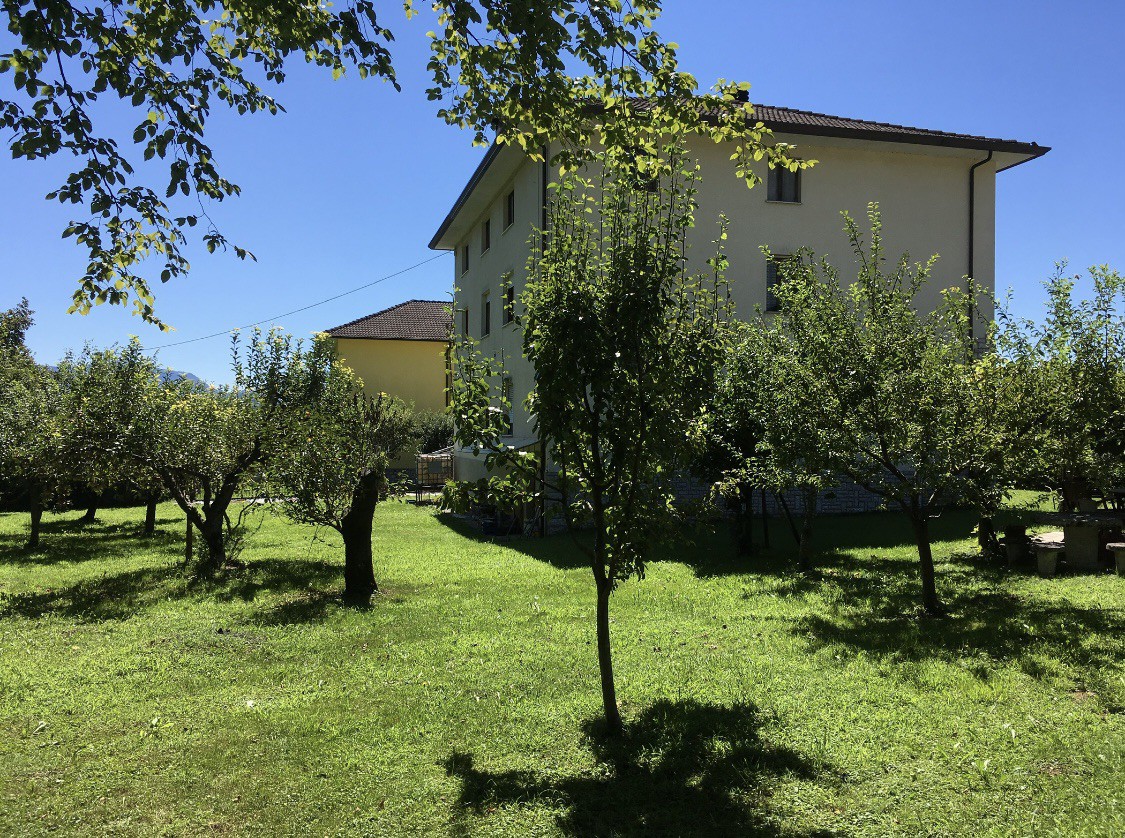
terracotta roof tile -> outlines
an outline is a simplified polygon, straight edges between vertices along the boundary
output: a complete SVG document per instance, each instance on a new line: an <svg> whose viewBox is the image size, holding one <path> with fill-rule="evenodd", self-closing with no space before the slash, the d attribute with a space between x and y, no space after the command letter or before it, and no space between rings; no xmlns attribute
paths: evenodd
<svg viewBox="0 0 1125 838"><path fill-rule="evenodd" d="M938 145L954 145L962 147L1002 150L1036 155L1048 151L1046 147L1010 139L1000 139L977 135L921 128L832 115L777 106L755 104L752 118L781 133L787 130L800 133L841 136L859 136L864 138Z"/></svg>
<svg viewBox="0 0 1125 838"><path fill-rule="evenodd" d="M372 339L383 340L447 341L452 327L451 306L449 302L425 300L410 300L327 330L327 334L337 338Z"/></svg>

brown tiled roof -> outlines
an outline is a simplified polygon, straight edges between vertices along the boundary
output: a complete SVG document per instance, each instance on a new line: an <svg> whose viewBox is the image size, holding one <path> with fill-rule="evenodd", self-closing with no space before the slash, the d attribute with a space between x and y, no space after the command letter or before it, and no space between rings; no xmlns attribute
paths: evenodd
<svg viewBox="0 0 1125 838"><path fill-rule="evenodd" d="M452 326L451 302L420 300L410 300L380 311L327 330L328 335L338 338L369 339L383 340L448 341Z"/></svg>
<svg viewBox="0 0 1125 838"><path fill-rule="evenodd" d="M875 121L843 117L776 106L755 104L752 119L760 121L776 132L845 137L864 139L1011 152L1040 156L1050 149L1036 143L913 127Z"/></svg>

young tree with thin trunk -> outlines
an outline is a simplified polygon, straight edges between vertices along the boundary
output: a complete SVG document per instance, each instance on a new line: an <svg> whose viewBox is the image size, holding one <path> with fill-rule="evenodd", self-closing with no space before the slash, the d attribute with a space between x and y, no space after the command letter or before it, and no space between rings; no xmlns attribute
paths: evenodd
<svg viewBox="0 0 1125 838"><path fill-rule="evenodd" d="M992 487L989 380L977 365L975 340L969 330L969 301L959 289L944 290L942 301L934 311L919 310L916 302L930 282L935 256L925 264L912 264L905 255L888 270L878 204L869 205L870 239L866 244L857 223L844 212L845 228L858 271L854 282L843 283L836 267L806 251L778 266L784 280L776 292L779 303L777 336L787 389L776 392L777 410L800 420L790 428L778 428L779 436L808 437L816 450L828 452L832 471L846 476L903 511L910 520L918 551L923 608L933 615L943 610L936 585L929 521L943 505L977 497Z"/></svg>
<svg viewBox="0 0 1125 838"><path fill-rule="evenodd" d="M373 519L376 506L388 490L386 471L392 459L411 444L415 430L414 420L406 404L383 393L373 397L365 394L360 380L335 357L330 344L318 337L315 357L321 368L318 377L325 382L323 392L287 427L289 432L279 453L264 472L278 508L293 521L336 529L344 541L344 598L352 604L367 605L378 587L374 574L372 546Z"/></svg>
<svg viewBox="0 0 1125 838"><path fill-rule="evenodd" d="M135 336L127 345L98 350L88 346L80 353L69 352L59 364L57 373L63 400L64 421L60 441L60 459L71 484L85 486L90 498L82 523L93 523L100 498L110 489L127 486L140 491L150 499L159 488L159 479L152 466L133 452L151 449L153 425L140 419L147 395L155 389L160 379L160 369L144 352Z"/></svg>
<svg viewBox="0 0 1125 838"><path fill-rule="evenodd" d="M811 536L820 493L832 485L830 419L816 409L819 400L814 384L802 375L801 367L787 351L790 345L778 320L758 317L740 326L719 374L707 432L712 448L725 452L725 465L719 486L722 492L744 492L746 486L756 486L778 494L797 489L801 503L797 564L800 572L812 572ZM753 433L739 432L742 428L753 428Z"/></svg>
<svg viewBox="0 0 1125 838"><path fill-rule="evenodd" d="M570 500L564 511L571 528L591 524L591 541L575 541L588 557L596 589L596 634L603 709L611 733L623 728L616 696L610 634L610 596L629 577L643 577L652 545L668 533L674 516L671 478L686 468L696 447L700 417L707 403L725 342L727 313L722 254L711 260L713 272L705 276L688 274L685 237L693 222L695 173L685 165L676 145L663 149L673 164L665 177L651 178L633 167L606 162L596 181L572 173L564 178L551 201L547 242L529 263L527 288L521 299L525 309L523 353L535 368L535 385L526 402ZM527 485L543 479L537 455L505 448L495 398L471 353L462 345L458 351L454 409L459 441L488 449L496 487L506 479L523 479Z"/></svg>
<svg viewBox="0 0 1125 838"><path fill-rule="evenodd" d="M276 330L263 337L256 329L245 347L236 334L232 346L233 386L208 387L185 380L163 382L147 400L144 421L155 430L152 445L139 438L130 447L135 457L152 469L201 536L204 554L197 568L202 575L214 575L228 563L228 544L238 535L243 518L253 507L243 506L233 521L229 511L240 487L249 486L280 450L299 411L312 404L323 389L321 366L299 342Z"/></svg>
<svg viewBox="0 0 1125 838"><path fill-rule="evenodd" d="M1085 281L1093 294L1082 300L1076 292L1084 278L1065 274L1066 263L1061 263L1044 285L1047 292L1046 317L1040 322L1016 318L1002 306L996 337L997 351L991 373L996 382L1000 442L1009 484L1054 491L1063 509L1076 510L1080 502L1097 496L1108 497L1125 483L1125 277L1105 265L1091 268Z"/></svg>
<svg viewBox="0 0 1125 838"><path fill-rule="evenodd" d="M38 549L40 545L40 527L44 509L65 484L65 474L60 466L59 441L62 425L62 401L57 379L51 370L36 364L25 343L26 332L33 324L32 312L24 299L15 308L0 312L0 480L25 498L30 512L30 526L27 549Z"/></svg>

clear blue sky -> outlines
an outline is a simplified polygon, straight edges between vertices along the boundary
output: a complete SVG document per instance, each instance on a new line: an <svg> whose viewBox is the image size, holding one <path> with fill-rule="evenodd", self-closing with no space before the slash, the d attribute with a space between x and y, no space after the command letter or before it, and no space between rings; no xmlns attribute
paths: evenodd
<svg viewBox="0 0 1125 838"><path fill-rule="evenodd" d="M1021 312L1034 315L1042 301L1038 282L1064 257L1076 268L1105 261L1125 270L1125 98L1120 46L1125 36L1125 13L1120 3L969 2L773 2L668 0L657 31L680 44L681 64L707 86L718 77L752 82L752 101L925 127L1034 141L1054 148L1046 157L1004 173L998 178L997 237L998 288L1014 287ZM165 336L124 311L104 305L85 317L64 314L83 262L81 249L59 237L71 211L41 199L63 178L64 162L0 161L0 307L6 308L26 294L37 314L29 341L40 362L50 363L87 340L103 346L139 333L146 346L156 346L263 319L339 293L432 256L425 245L484 150L471 147L471 137L439 122L424 95L427 18L405 22L396 3L387 3L386 20L398 37L394 51L403 89L297 68L278 96L289 112L277 117L236 118L215 112L209 137L224 173L243 187L243 196L212 208L211 214L230 237L257 253L257 264L193 251L191 275L157 288L158 312L177 329ZM448 256L403 276L278 323L302 336L410 298L444 298L452 283ZM211 380L227 380L228 342L221 338L162 350L160 361ZM11 43L0 35L0 52Z"/></svg>

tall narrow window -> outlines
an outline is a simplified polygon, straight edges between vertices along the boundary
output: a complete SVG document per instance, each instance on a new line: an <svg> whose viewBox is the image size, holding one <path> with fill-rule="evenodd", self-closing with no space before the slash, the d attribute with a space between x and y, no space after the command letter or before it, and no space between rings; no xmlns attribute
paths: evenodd
<svg viewBox="0 0 1125 838"><path fill-rule="evenodd" d="M792 258L791 255L773 254L771 259L766 262L766 311L773 312L780 310L780 303L776 296L776 288L785 281L784 270L780 269L782 263Z"/></svg>
<svg viewBox="0 0 1125 838"><path fill-rule="evenodd" d="M485 336L490 333L491 321L491 302L487 291L482 295L481 308L481 337Z"/></svg>
<svg viewBox="0 0 1125 838"><path fill-rule="evenodd" d="M470 319L470 313L468 307L461 310L462 317L461 330L463 336L468 337L470 333L469 329Z"/></svg>
<svg viewBox="0 0 1125 838"><path fill-rule="evenodd" d="M469 244L462 245L460 256L460 270L462 274L468 271L469 267Z"/></svg>
<svg viewBox="0 0 1125 838"><path fill-rule="evenodd" d="M453 377L452 354L453 348L452 344L447 344L444 352L445 372L445 405L447 408L451 405L453 389Z"/></svg>
<svg viewBox="0 0 1125 838"><path fill-rule="evenodd" d="M490 249L491 243L491 219L487 219L482 223L481 234L481 248L482 254Z"/></svg>
<svg viewBox="0 0 1125 838"><path fill-rule="evenodd" d="M800 203L800 170L795 172L782 168L770 168L768 175L767 197L769 201L776 202Z"/></svg>
<svg viewBox="0 0 1125 838"><path fill-rule="evenodd" d="M503 324L506 325L514 321L515 291L510 279L506 283L504 289L503 314Z"/></svg>
<svg viewBox="0 0 1125 838"><path fill-rule="evenodd" d="M504 426L503 435L512 437L513 431L512 417L511 415L514 392L513 382L511 377L505 376L502 380L502 406Z"/></svg>
<svg viewBox="0 0 1125 838"><path fill-rule="evenodd" d="M504 222L505 230L515 222L515 190L513 189L507 193L505 204Z"/></svg>

